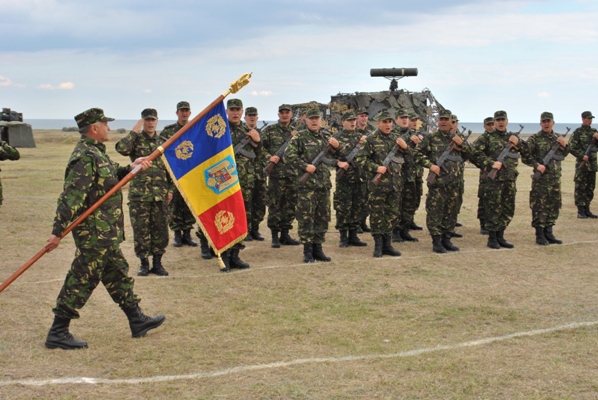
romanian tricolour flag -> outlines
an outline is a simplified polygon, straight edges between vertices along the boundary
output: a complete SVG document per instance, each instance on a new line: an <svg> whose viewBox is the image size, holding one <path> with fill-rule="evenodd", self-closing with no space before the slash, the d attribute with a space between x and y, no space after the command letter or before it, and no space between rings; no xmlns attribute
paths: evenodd
<svg viewBox="0 0 598 400"><path fill-rule="evenodd" d="M186 201L211 245L218 254L244 239L247 233L247 224L244 204L233 149L231 135L223 102L219 103L201 119L192 125L186 132L164 151L163 157L177 187Z"/></svg>

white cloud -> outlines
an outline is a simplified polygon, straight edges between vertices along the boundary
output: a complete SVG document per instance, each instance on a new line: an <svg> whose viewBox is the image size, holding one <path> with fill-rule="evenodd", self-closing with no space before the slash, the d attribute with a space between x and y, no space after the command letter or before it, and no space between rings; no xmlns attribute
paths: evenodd
<svg viewBox="0 0 598 400"><path fill-rule="evenodd" d="M148 94L152 92L152 89L146 89L142 92L147 93L148 93Z"/></svg>
<svg viewBox="0 0 598 400"><path fill-rule="evenodd" d="M255 90L251 92L252 97L253 96L270 96L274 93L273 92L269 91L255 91Z"/></svg>
<svg viewBox="0 0 598 400"><path fill-rule="evenodd" d="M42 84L38 86L38 88L48 90L52 90L56 89L63 90L72 90L75 86L75 84L71 82L63 82L56 86L55 86L51 84Z"/></svg>
<svg viewBox="0 0 598 400"><path fill-rule="evenodd" d="M549 93L545 92L539 92L538 94L537 92L537 97L542 98L547 98L551 97Z"/></svg>
<svg viewBox="0 0 598 400"><path fill-rule="evenodd" d="M12 80L6 77L2 76L0 76L0 87L10 86L14 85L13 84Z"/></svg>

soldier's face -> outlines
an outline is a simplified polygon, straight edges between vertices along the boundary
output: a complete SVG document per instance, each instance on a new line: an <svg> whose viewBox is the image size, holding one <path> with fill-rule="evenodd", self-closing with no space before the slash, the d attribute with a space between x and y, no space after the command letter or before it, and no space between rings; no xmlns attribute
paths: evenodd
<svg viewBox="0 0 598 400"><path fill-rule="evenodd" d="M178 123L181 125L185 125L188 121L191 113L191 110L189 109L179 109L176 113L178 119Z"/></svg>
<svg viewBox="0 0 598 400"><path fill-rule="evenodd" d="M413 129L417 129L417 121L416 119L412 120L410 118L409 123L409 128Z"/></svg>
<svg viewBox="0 0 598 400"><path fill-rule="evenodd" d="M393 127L393 120L389 118L382 121L378 121L377 124L380 131L385 134L390 134L391 131Z"/></svg>
<svg viewBox="0 0 598 400"><path fill-rule="evenodd" d="M236 108L229 108L226 110L228 119L229 121L230 122L236 125L240 123L243 112L243 108L238 108L234 107Z"/></svg>
<svg viewBox="0 0 598 400"><path fill-rule="evenodd" d="M452 123L449 118L443 117L442 117L438 119L438 125L440 130L445 132L450 130L452 126Z"/></svg>
<svg viewBox="0 0 598 400"><path fill-rule="evenodd" d="M554 121L551 119L545 119L541 121L541 127L543 132L547 133L551 133L554 125Z"/></svg>
<svg viewBox="0 0 598 400"><path fill-rule="evenodd" d="M583 118L582 121L582 125L587 126L591 126L591 125L593 121L593 119L591 118Z"/></svg>
<svg viewBox="0 0 598 400"><path fill-rule="evenodd" d="M290 110L282 110L278 112L278 116L281 122L285 124L290 122L293 114L292 113Z"/></svg>
<svg viewBox="0 0 598 400"><path fill-rule="evenodd" d="M409 117L401 117L397 118L397 126L398 124L401 128L405 128L409 127Z"/></svg>
<svg viewBox="0 0 598 400"><path fill-rule="evenodd" d="M107 122L97 122L92 125L90 132L88 136L102 143L109 141L109 137L108 132L109 134L110 128Z"/></svg>
<svg viewBox="0 0 598 400"><path fill-rule="evenodd" d="M342 125L345 130L349 130L350 131L355 130L356 126L356 119L351 119L342 122Z"/></svg>
<svg viewBox="0 0 598 400"><path fill-rule="evenodd" d="M495 119L495 127L496 129L501 131L505 131L508 124L508 119L506 118L497 118L499 119Z"/></svg>
<svg viewBox="0 0 598 400"><path fill-rule="evenodd" d="M315 117L306 118L306 124L309 130L314 131L314 132L319 130L321 126L321 118L318 116L313 116Z"/></svg>
<svg viewBox="0 0 598 400"><path fill-rule="evenodd" d="M148 119L144 119L143 126L143 130L147 133L151 135L155 133L158 121L157 119L149 118Z"/></svg>
<svg viewBox="0 0 598 400"><path fill-rule="evenodd" d="M245 120L248 126L252 128L257 127L258 115L246 115L245 118Z"/></svg>
<svg viewBox="0 0 598 400"><path fill-rule="evenodd" d="M357 115L357 125L363 128L364 128L368 121L368 114L364 114L366 113Z"/></svg>
<svg viewBox="0 0 598 400"><path fill-rule="evenodd" d="M484 125L484 129L489 132L493 130L494 130L494 123L489 123Z"/></svg>

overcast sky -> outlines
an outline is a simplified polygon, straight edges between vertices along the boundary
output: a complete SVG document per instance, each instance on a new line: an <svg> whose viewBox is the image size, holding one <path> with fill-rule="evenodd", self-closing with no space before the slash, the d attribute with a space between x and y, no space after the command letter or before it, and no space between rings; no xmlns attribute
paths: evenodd
<svg viewBox="0 0 598 400"><path fill-rule="evenodd" d="M586 109L598 114L598 0L519 0L487 1L467 0L285 1L270 1L112 0L94 1L72 0L0 0L0 106L23 112L26 118L70 118L88 107L103 107L107 115L122 119L137 119L143 107L157 108L161 119L175 119L175 104L182 99L190 102L194 113L199 112L243 73L253 72L252 82L237 95L247 105L257 106L261 119L276 119L277 105L315 100L326 104L333 94L388 90L388 80L369 77L369 68L418 67L420 76L399 80L399 87L416 92L428 87L440 102L459 116L462 121L480 121L498 109L508 110L510 121L537 121L542 111L553 111L557 122L580 122L580 113Z"/></svg>

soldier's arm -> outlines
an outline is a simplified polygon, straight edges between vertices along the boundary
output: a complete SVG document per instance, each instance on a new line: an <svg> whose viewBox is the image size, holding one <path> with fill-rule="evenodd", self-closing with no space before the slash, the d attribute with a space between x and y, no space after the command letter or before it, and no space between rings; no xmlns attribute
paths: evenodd
<svg viewBox="0 0 598 400"><path fill-rule="evenodd" d="M6 142L4 142L0 141L0 160L17 160L20 158L20 154L18 150L15 148L11 146Z"/></svg>
<svg viewBox="0 0 598 400"><path fill-rule="evenodd" d="M134 158L135 144L136 139L139 137L139 133L130 130L129 134L118 141L115 146L116 151L120 154L124 156L129 156Z"/></svg>
<svg viewBox="0 0 598 400"><path fill-rule="evenodd" d="M488 148L488 139L486 134L482 134L472 145L472 154L470 159L478 168L482 169L486 168L488 170L492 169L494 164L494 160L486 155L485 151L486 152Z"/></svg>
<svg viewBox="0 0 598 400"><path fill-rule="evenodd" d="M429 147L429 136L427 136L417 145L416 150L413 155L416 163L417 164L423 167L429 168L435 164L430 161L427 154Z"/></svg>
<svg viewBox="0 0 598 400"><path fill-rule="evenodd" d="M379 160L376 160L375 153L373 146L371 142L370 137L367 137L363 143L363 150L357 155L356 159L359 166L365 171L373 175L376 173L377 169L380 165Z"/></svg>
<svg viewBox="0 0 598 400"><path fill-rule="evenodd" d="M291 140L283 155L286 164L290 165L297 169L301 171L306 171L306 169L309 164L301 157L303 153L301 138L296 134Z"/></svg>
<svg viewBox="0 0 598 400"><path fill-rule="evenodd" d="M537 150L536 138L533 134L526 142L527 151L525 155L522 152L522 162L527 165L535 169L541 164L537 161L535 157Z"/></svg>
<svg viewBox="0 0 598 400"><path fill-rule="evenodd" d="M568 145L570 153L574 155L576 158L581 159L585 154L586 149L581 146L580 136L580 132L579 128L574 131L574 132Z"/></svg>

